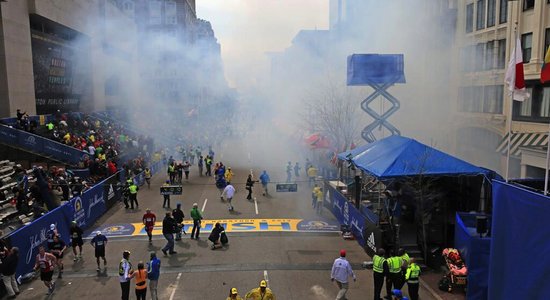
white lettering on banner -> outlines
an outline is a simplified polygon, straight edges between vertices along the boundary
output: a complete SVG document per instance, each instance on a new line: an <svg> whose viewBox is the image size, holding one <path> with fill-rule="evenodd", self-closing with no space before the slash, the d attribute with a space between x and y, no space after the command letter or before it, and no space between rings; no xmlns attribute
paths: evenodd
<svg viewBox="0 0 550 300"><path fill-rule="evenodd" d="M35 145L36 143L35 137L33 136L28 136L25 140L26 143L28 144Z"/></svg>
<svg viewBox="0 0 550 300"><path fill-rule="evenodd" d="M74 220L79 224L77 225L82 226L86 224L86 222L85 211L83 207L81 198L80 197L76 197L75 199L74 197L74 212L75 210L74 216Z"/></svg>
<svg viewBox="0 0 550 300"><path fill-rule="evenodd" d="M103 197L103 193L99 193L95 195L94 196L91 200L90 198L90 203L88 209L88 213L87 215L89 219L91 212L91 211L93 207L100 203L105 203L105 201Z"/></svg>
<svg viewBox="0 0 550 300"><path fill-rule="evenodd" d="M111 200L115 195L114 188L113 190L113 186L111 183L110 186L108 194L108 200Z"/></svg>
<svg viewBox="0 0 550 300"><path fill-rule="evenodd" d="M363 235L363 226L359 226L359 220L354 218L353 219L351 222L351 227L355 227L360 234L362 238L364 238Z"/></svg>
<svg viewBox="0 0 550 300"><path fill-rule="evenodd" d="M331 197L330 190L327 190L326 194L325 195L325 201L329 203L330 205L331 201Z"/></svg>
<svg viewBox="0 0 550 300"><path fill-rule="evenodd" d="M343 215L345 223L345 224L349 224L349 217L350 219L349 212L349 202L347 201L345 201L343 209Z"/></svg>
<svg viewBox="0 0 550 300"><path fill-rule="evenodd" d="M46 233L48 229L49 228L43 227L45 228L41 228L38 234L32 235L28 238L30 238L30 246L26 256L26 262L28 265L31 261L33 257L33 253L34 249L38 247L44 242L47 240ZM55 223L56 227L57 229L57 223Z"/></svg>
<svg viewBox="0 0 550 300"><path fill-rule="evenodd" d="M367 246L373 250L375 252L377 251L375 243L375 239L374 234L372 231L368 239L367 240Z"/></svg>

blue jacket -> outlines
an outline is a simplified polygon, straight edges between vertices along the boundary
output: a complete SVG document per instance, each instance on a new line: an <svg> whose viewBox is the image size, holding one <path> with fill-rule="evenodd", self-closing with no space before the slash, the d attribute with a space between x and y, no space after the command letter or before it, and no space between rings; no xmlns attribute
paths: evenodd
<svg viewBox="0 0 550 300"><path fill-rule="evenodd" d="M158 280L160 275L160 271L161 261L156 257L154 257L151 261L147 263L147 265L148 279L153 280Z"/></svg>
<svg viewBox="0 0 550 300"><path fill-rule="evenodd" d="M265 172L263 172L260 176L259 178L261 183L264 184L265 184L269 183L270 179L268 174Z"/></svg>

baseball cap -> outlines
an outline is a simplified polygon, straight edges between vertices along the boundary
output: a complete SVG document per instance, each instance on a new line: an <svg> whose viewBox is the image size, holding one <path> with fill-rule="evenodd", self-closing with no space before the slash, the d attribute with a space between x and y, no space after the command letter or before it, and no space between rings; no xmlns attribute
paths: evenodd
<svg viewBox="0 0 550 300"><path fill-rule="evenodd" d="M195 203L194 202L193 207L198 207L198 205L199 204Z"/></svg>
<svg viewBox="0 0 550 300"><path fill-rule="evenodd" d="M341 257L345 257L346 255L346 250L342 249L341 251L340 249L340 255Z"/></svg>
<svg viewBox="0 0 550 300"><path fill-rule="evenodd" d="M101 235L101 231L97 231L96 234L97 235Z"/></svg>
<svg viewBox="0 0 550 300"><path fill-rule="evenodd" d="M232 288L231 290L231 294L234 295L238 294L238 292L236 288Z"/></svg>
<svg viewBox="0 0 550 300"><path fill-rule="evenodd" d="M55 224L51 224L50 226L50 230L55 230Z"/></svg>
<svg viewBox="0 0 550 300"><path fill-rule="evenodd" d="M401 290L397 289L393 289L392 292L393 295L398 297L402 297L402 293Z"/></svg>
<svg viewBox="0 0 550 300"><path fill-rule="evenodd" d="M260 287L267 287L267 282L264 280L263 279L260 283Z"/></svg>

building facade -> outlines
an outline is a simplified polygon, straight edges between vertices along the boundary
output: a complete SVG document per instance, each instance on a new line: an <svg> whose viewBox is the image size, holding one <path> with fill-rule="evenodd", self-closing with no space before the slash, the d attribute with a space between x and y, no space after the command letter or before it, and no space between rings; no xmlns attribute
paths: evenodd
<svg viewBox="0 0 550 300"><path fill-rule="evenodd" d="M30 0L28 1L8 1L0 3L0 117L13 116L18 108L32 115L50 113L59 109L63 111L80 111L103 110L110 106L117 106L120 102L135 96L132 89L135 85L135 77L117 75L120 69L130 70L134 67L136 36L136 28L134 23L116 7L115 2L111 0Z"/></svg>
<svg viewBox="0 0 550 300"><path fill-rule="evenodd" d="M456 5L458 12L455 40L453 83L459 85L451 88L455 102L456 151L461 156L471 162L495 170L505 177L507 168L506 157L508 146L507 122L511 122L510 162L508 172L510 178L543 177L546 160L546 151L550 118L550 85L540 84L540 71L550 40L550 4L544 0L522 0L518 1L496 0L459 0ZM521 42L526 83L530 96L525 102L512 101L507 88L504 84L504 75L517 37Z"/></svg>

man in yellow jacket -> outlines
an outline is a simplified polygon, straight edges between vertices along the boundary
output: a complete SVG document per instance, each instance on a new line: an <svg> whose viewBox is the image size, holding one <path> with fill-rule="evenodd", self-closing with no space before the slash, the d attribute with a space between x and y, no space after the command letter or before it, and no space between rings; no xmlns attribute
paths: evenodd
<svg viewBox="0 0 550 300"><path fill-rule="evenodd" d="M234 175L233 170L232 172L231 167L228 167L226 171L225 172L224 177L225 175L225 179L228 185L231 182L232 178Z"/></svg>
<svg viewBox="0 0 550 300"><path fill-rule="evenodd" d="M259 287L251 290L246 294L245 299L246 300L274 300L276 299L272 292L268 287L267 289L267 282L264 280L262 280Z"/></svg>
<svg viewBox="0 0 550 300"><path fill-rule="evenodd" d="M231 288L230 292L229 297L226 298L226 300L244 300L238 294L238 292L236 288Z"/></svg>

